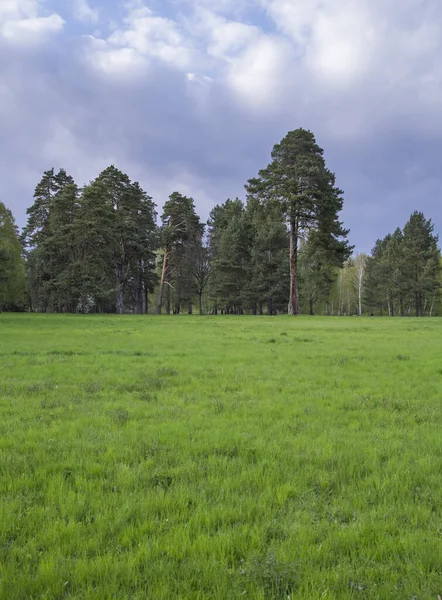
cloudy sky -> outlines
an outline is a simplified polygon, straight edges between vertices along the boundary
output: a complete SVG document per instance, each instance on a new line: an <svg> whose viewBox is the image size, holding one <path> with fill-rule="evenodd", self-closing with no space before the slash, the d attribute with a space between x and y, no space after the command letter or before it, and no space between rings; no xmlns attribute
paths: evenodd
<svg viewBox="0 0 442 600"><path fill-rule="evenodd" d="M442 233L442 4L441 0L223 0L0 0L0 199L12 209L20 226L24 224L35 186L46 168L63 166L82 185L112 162L140 182L160 206L174 189L194 197L200 214L205 218L213 205L233 196L244 197L243 184L268 162L271 149L291 128L310 128L325 151L327 165L336 173L339 186L345 190L344 223L351 228L351 240L359 250L370 250L376 238L403 224L414 209L423 210Z"/></svg>

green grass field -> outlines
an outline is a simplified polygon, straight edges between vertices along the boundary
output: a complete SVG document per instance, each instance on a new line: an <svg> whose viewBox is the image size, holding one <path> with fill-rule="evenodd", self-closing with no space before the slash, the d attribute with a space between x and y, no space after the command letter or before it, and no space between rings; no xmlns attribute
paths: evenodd
<svg viewBox="0 0 442 600"><path fill-rule="evenodd" d="M343 318L42 316L2 314L0 324L0 599L8 599L255 599L437 599L442 593L442 319Z"/></svg>

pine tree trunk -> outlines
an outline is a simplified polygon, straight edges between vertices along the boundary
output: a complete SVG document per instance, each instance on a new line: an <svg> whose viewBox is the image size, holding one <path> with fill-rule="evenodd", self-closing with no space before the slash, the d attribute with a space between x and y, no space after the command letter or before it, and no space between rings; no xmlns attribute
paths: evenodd
<svg viewBox="0 0 442 600"><path fill-rule="evenodd" d="M26 293L26 295L28 299L29 308L29 312L34 312L32 298L30 293Z"/></svg>
<svg viewBox="0 0 442 600"><path fill-rule="evenodd" d="M123 314L124 310L123 295L123 291L119 285L117 291L116 306L116 310L117 314Z"/></svg>
<svg viewBox="0 0 442 600"><path fill-rule="evenodd" d="M338 316L343 316L344 306L344 271L342 268L341 271L339 279L340 286L339 291L339 301Z"/></svg>
<svg viewBox="0 0 442 600"><path fill-rule="evenodd" d="M171 286L167 285L166 296L166 312L169 316L171 312L171 298L170 287Z"/></svg>
<svg viewBox="0 0 442 600"><path fill-rule="evenodd" d="M295 315L299 314L299 304L297 284L297 251L298 235L297 224L293 219L290 223L290 292L288 308L288 315Z"/></svg>
<svg viewBox="0 0 442 600"><path fill-rule="evenodd" d="M143 314L144 307L143 294L143 279L141 273L139 276L137 291L137 308L138 314Z"/></svg>
<svg viewBox="0 0 442 600"><path fill-rule="evenodd" d="M121 289L121 288L117 290L117 314L123 314L124 310L123 297L123 293Z"/></svg>
<svg viewBox="0 0 442 600"><path fill-rule="evenodd" d="M117 314L123 314L124 310L123 289L122 281L123 277L123 269L121 264L118 264L116 270L116 310Z"/></svg>

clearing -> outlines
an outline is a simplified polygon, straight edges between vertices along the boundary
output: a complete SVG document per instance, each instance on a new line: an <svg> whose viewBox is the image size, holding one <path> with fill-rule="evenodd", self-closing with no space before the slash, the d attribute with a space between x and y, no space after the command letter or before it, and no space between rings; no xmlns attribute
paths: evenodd
<svg viewBox="0 0 442 600"><path fill-rule="evenodd" d="M32 599L240 599L436 599L442 588L442 319L237 317L0 315L0 599Z"/></svg>

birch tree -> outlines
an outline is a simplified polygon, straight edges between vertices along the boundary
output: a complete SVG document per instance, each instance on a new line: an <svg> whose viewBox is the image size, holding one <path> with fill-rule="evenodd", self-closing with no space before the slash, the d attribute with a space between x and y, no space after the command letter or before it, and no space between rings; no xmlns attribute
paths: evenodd
<svg viewBox="0 0 442 600"><path fill-rule="evenodd" d="M358 302L358 313L360 317L363 313L363 297L365 280L365 276L367 267L368 257L365 253L360 253L353 259L354 275L354 284L357 292Z"/></svg>

